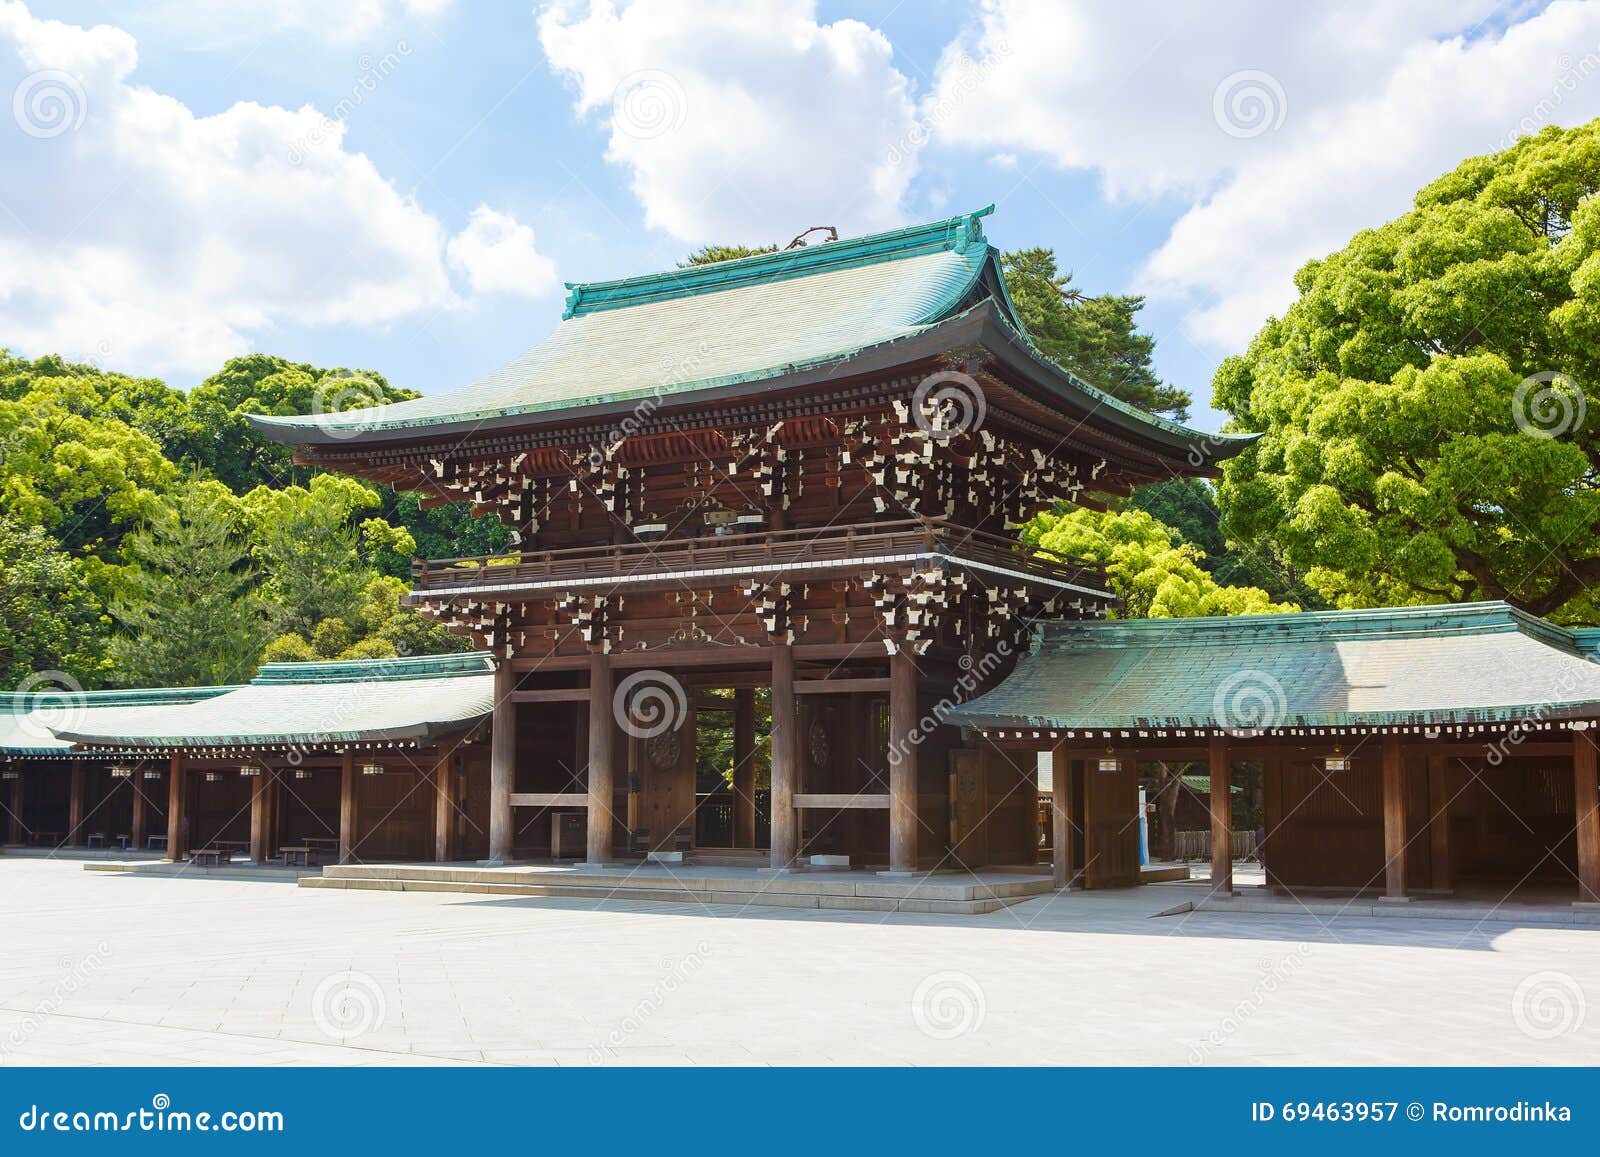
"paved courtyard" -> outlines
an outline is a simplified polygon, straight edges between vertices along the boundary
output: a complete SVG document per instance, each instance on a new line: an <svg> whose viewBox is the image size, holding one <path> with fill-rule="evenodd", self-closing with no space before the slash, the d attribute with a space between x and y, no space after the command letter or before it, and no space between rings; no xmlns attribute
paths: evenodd
<svg viewBox="0 0 1600 1157"><path fill-rule="evenodd" d="M986 916L936 916L508 898L452 894L313 891L277 881L126 876L85 872L75 860L0 859L0 1063L13 1064L1292 1064L1582 1064L1599 1056L1600 930L1445 921L1207 913L1154 917L1204 893L1199 885L1158 885L1127 891L1044 897Z"/></svg>

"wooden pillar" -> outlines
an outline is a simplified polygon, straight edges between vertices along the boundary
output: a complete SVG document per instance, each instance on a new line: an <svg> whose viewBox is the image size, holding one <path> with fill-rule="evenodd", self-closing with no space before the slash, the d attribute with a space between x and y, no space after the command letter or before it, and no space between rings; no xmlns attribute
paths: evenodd
<svg viewBox="0 0 1600 1157"><path fill-rule="evenodd" d="M771 813L770 866L775 869L791 868L798 854L798 824L793 798L799 786L801 750L797 703L794 687L794 661L792 645L778 642L772 647L771 722Z"/></svg>
<svg viewBox="0 0 1600 1157"><path fill-rule="evenodd" d="M589 659L589 748L586 859L589 864L599 866L613 858L613 801L615 778L615 742L618 720L614 717L613 698L613 676L609 656L603 652L593 652ZM652 840L660 840L660 833L652 833Z"/></svg>
<svg viewBox="0 0 1600 1157"><path fill-rule="evenodd" d="M511 798L514 789L517 739L517 709L512 697L517 678L508 659L496 666L493 689L493 712L491 728L491 764L489 806L489 841L488 864L493 865L503 864L513 858L514 826Z"/></svg>
<svg viewBox="0 0 1600 1157"><path fill-rule="evenodd" d="M1072 819L1071 814L1073 767L1070 748L1058 743L1052 750L1052 793L1051 804L1053 884L1056 889L1065 891L1070 885L1072 874Z"/></svg>
<svg viewBox="0 0 1600 1157"><path fill-rule="evenodd" d="M453 794L452 755L442 750L434 764L434 815L435 861L443 863L450 860L452 852L452 842L451 838L455 812Z"/></svg>
<svg viewBox="0 0 1600 1157"><path fill-rule="evenodd" d="M1273 888L1278 886L1272 863L1276 846L1274 832L1284 819L1282 800L1284 757L1280 740L1276 740L1264 764L1262 775L1263 803L1263 842L1258 851L1264 870L1267 886Z"/></svg>
<svg viewBox="0 0 1600 1157"><path fill-rule="evenodd" d="M1390 734L1382 736L1381 751L1385 861L1385 900L1396 901L1406 899L1406 846L1405 801L1402 748L1399 735Z"/></svg>
<svg viewBox="0 0 1600 1157"><path fill-rule="evenodd" d="M1453 890L1453 878L1451 870L1450 831L1449 807L1451 798L1449 770L1445 756L1430 754L1427 759L1431 885L1434 891L1448 892Z"/></svg>
<svg viewBox="0 0 1600 1157"><path fill-rule="evenodd" d="M16 778L11 781L8 823L8 843L19 844L24 843L23 818L23 811L25 803L25 772L20 768L13 768Z"/></svg>
<svg viewBox="0 0 1600 1157"><path fill-rule="evenodd" d="M184 858L186 818L185 814L186 792L185 775L180 754L174 752L170 757L168 774L167 838L166 859L178 863Z"/></svg>
<svg viewBox="0 0 1600 1157"><path fill-rule="evenodd" d="M1584 904L1600 904L1600 785L1597 781L1597 753L1592 731L1587 730L1573 732L1574 795L1579 886L1578 902Z"/></svg>
<svg viewBox="0 0 1600 1157"><path fill-rule="evenodd" d="M1211 879L1214 893L1231 894L1233 890L1233 860L1232 837L1231 779L1226 736L1215 734L1210 737L1208 754L1209 760L1212 861Z"/></svg>
<svg viewBox="0 0 1600 1157"><path fill-rule="evenodd" d="M147 841L148 813L148 802L145 785L143 764L133 767L132 776L129 782L132 789L132 811L129 838L130 848L137 850L142 849Z"/></svg>
<svg viewBox="0 0 1600 1157"><path fill-rule="evenodd" d="M733 755L734 763L733 783L734 831L733 845L737 848L755 848L756 842L754 708L754 690L750 688L737 688L734 693Z"/></svg>
<svg viewBox="0 0 1600 1157"><path fill-rule="evenodd" d="M917 699L918 675L914 654L902 645L890 659L890 871L898 874L915 872L918 862L918 704Z"/></svg>
<svg viewBox="0 0 1600 1157"><path fill-rule="evenodd" d="M85 791L87 774L84 764L80 761L75 761L71 764L69 786L69 815L68 832L64 842L68 845L80 845L86 840L82 829L84 825Z"/></svg>
<svg viewBox="0 0 1600 1157"><path fill-rule="evenodd" d="M347 748L341 755L339 834L339 864L349 863L354 856L357 839L356 832L358 812L358 784L355 752Z"/></svg>
<svg viewBox="0 0 1600 1157"><path fill-rule="evenodd" d="M273 771L263 767L251 783L252 789L250 811L250 860L258 865L266 862L271 856L271 845L269 827Z"/></svg>

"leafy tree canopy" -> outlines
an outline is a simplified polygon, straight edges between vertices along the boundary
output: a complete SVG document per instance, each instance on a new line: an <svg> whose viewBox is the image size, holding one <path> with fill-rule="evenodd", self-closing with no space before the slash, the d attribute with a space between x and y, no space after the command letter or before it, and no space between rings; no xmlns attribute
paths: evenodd
<svg viewBox="0 0 1600 1157"><path fill-rule="evenodd" d="M1273 541L1320 595L1346 607L1495 598L1569 622L1599 622L1590 589L1600 577L1600 410L1600 197L1600 121L1570 130L1547 129L1499 153L1470 159L1418 193L1410 213L1358 235L1340 252L1309 263L1297 274L1298 301L1260 331L1244 355L1225 360L1215 377L1216 403L1263 439L1226 467L1218 495L1228 533L1249 543Z"/></svg>
<svg viewBox="0 0 1600 1157"><path fill-rule="evenodd" d="M1143 510L1103 511L1075 508L1064 512L1040 514L1024 528L1023 540L1055 553L1094 560L1105 565L1111 589L1122 601L1116 616L1126 618L1162 618L1288 612L1300 609L1293 604L1273 602L1267 592L1255 587L1222 585L1201 565L1205 556L1198 548L1181 542L1174 531Z"/></svg>
<svg viewBox="0 0 1600 1157"><path fill-rule="evenodd" d="M79 563L59 548L59 544L39 527L26 525L0 516L0 687L16 687L31 674L56 670L80 681L92 681L105 671L105 639L109 625Z"/></svg>
<svg viewBox="0 0 1600 1157"><path fill-rule="evenodd" d="M1071 286L1072 275L1059 273L1054 250L1038 247L1003 254L1002 265L1008 293L1035 344L1044 354L1103 391L1142 409L1186 420L1191 399L1186 391L1163 383L1153 370L1154 338L1137 330L1137 315L1145 304L1142 295L1114 295L1084 296Z"/></svg>

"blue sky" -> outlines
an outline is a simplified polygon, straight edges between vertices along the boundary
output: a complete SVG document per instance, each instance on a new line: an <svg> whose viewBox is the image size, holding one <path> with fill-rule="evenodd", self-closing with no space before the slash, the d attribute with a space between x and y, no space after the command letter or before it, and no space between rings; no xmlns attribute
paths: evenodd
<svg viewBox="0 0 1600 1157"><path fill-rule="evenodd" d="M233 354L259 349L325 365L364 366L424 392L466 383L538 342L560 314L561 282L631 275L665 267L705 240L783 241L811 224L836 224L848 234L998 203L987 229L999 246L1051 245L1085 291L1148 292L1159 372L1196 395L1195 424L1213 429L1224 418L1206 408L1214 366L1290 300L1297 265L1404 210L1412 191L1458 161L1549 123L1576 124L1600 114L1600 5L1460 0L1299 8L1280 4L932 2L690 4L676 0L609 6L414 0L61 3L0 1L0 95L12 95L12 119L0 121L0 263L25 273L0 290L0 344L29 355L53 351L189 386Z"/></svg>

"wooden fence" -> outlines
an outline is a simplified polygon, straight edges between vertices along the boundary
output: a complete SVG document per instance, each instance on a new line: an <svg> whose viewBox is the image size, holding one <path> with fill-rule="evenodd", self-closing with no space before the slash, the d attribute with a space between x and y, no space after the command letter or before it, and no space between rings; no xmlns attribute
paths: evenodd
<svg viewBox="0 0 1600 1157"><path fill-rule="evenodd" d="M1180 831L1174 833L1174 855L1179 861L1198 860L1209 860L1211 855L1211 834L1210 830ZM1257 855L1256 830L1233 830L1232 835L1233 859L1255 859Z"/></svg>

